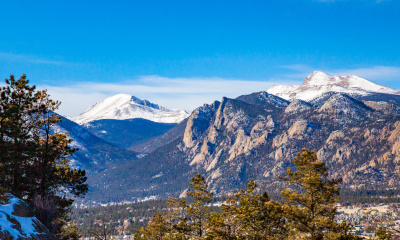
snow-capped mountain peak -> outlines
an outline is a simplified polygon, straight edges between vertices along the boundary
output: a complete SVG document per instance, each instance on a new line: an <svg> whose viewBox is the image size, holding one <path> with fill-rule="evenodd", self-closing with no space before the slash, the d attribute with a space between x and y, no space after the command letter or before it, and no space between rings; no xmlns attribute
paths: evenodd
<svg viewBox="0 0 400 240"><path fill-rule="evenodd" d="M309 101L326 93L331 92L345 93L345 94L366 96L371 94L378 93L400 95L400 90L393 89L370 81L360 77L352 75L346 76L332 76L320 71L315 71L305 78L302 85L276 85L268 89L267 92L288 100L299 99Z"/></svg>
<svg viewBox="0 0 400 240"><path fill-rule="evenodd" d="M139 118L150 120L155 122L170 123L178 123L190 115L185 110L176 110L174 111L161 106L157 104L152 103L147 100L143 100L127 94L118 94L97 103L83 113L70 119L80 124L82 124L97 120L106 119L116 119L121 120Z"/></svg>
<svg viewBox="0 0 400 240"><path fill-rule="evenodd" d="M317 85L337 85L346 88L352 88L367 91L383 93L394 94L399 94L399 90L397 90L378 84L372 82L363 78L354 75L342 76L332 76L320 71L315 71L305 78L303 85L308 85L308 86L312 85L316 86Z"/></svg>
<svg viewBox="0 0 400 240"><path fill-rule="evenodd" d="M323 72L319 71L314 71L314 72L306 77L304 81L303 85L321 85L328 84L330 83L325 80L329 79L330 76L327 74Z"/></svg>

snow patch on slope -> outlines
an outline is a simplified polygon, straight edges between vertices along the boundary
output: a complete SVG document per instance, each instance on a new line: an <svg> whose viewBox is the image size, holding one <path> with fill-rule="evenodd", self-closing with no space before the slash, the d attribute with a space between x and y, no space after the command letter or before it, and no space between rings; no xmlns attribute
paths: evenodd
<svg viewBox="0 0 400 240"><path fill-rule="evenodd" d="M142 100L126 94L118 94L99 102L83 113L77 116L69 118L79 124L84 124L92 121L104 119L114 119L121 120L139 118L145 119L156 122L165 123L179 123L190 115L184 110L176 110L174 111L150 102L146 100Z"/></svg>
<svg viewBox="0 0 400 240"><path fill-rule="evenodd" d="M0 204L0 225L1 227L0 232L1 232L12 237L12 239L20 239L24 238L33 237L44 233L36 231L39 229L38 224L41 224L36 217L23 217L15 215L15 207L22 204L26 204L25 202L11 194L6 194L7 198L7 204ZM16 223L20 223L20 228Z"/></svg>

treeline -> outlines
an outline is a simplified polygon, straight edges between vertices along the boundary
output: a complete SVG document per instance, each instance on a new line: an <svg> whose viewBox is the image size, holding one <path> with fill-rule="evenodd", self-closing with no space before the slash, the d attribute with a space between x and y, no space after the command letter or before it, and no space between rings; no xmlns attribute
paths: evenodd
<svg viewBox="0 0 400 240"><path fill-rule="evenodd" d="M167 203L168 207L166 212L159 211L148 225L140 230L135 234L135 240L140 239L240 239L319 239L323 238L330 239L352 239L357 238L348 233L349 227L344 221L341 225L335 222L336 210L336 205L339 201L339 185L342 179L328 179L327 169L324 162L317 160L315 152L304 149L292 161L296 170L287 169L285 177L279 177L289 186L281 192L284 203L271 200L266 192L257 195L256 190L257 186L252 179L249 183L246 190L242 190L225 201L220 212L209 211L212 200L212 194L207 191L207 184L204 178L198 174L192 180L187 195L192 198L192 202L188 203L184 200L180 200L172 198Z"/></svg>
<svg viewBox="0 0 400 240"><path fill-rule="evenodd" d="M370 189L365 188L351 189L341 189L340 193L341 195L340 202L344 205L349 205L372 204L383 204L400 203L400 190L396 189L388 189L381 187L382 188Z"/></svg>
<svg viewBox="0 0 400 240"><path fill-rule="evenodd" d="M101 222L111 225L118 229L120 228L124 228L123 232L127 235L134 235L136 231L147 225L149 221L158 211L167 212L168 208L167 204L168 200L153 200L151 201L147 201L129 204L105 206L86 208L77 208L73 210L71 217L72 219L77 225L78 230L82 237L88 237L92 236L92 232L99 228L97 225ZM210 206L210 211L221 212L220 206ZM214 198L212 202L221 202L221 198ZM124 222L127 221L128 225L124 227ZM187 202L191 202L190 199L186 199Z"/></svg>
<svg viewBox="0 0 400 240"><path fill-rule="evenodd" d="M80 234L84 237L89 237L99 221L104 221L108 223L112 223L117 228L124 226L124 220L128 220L129 226L125 227L123 232L128 235L132 235L143 227L147 226L148 222L158 211L167 212L168 208L167 204L167 200L152 200L149 201L127 204L86 208L77 208L73 210L72 219L77 225ZM344 206L370 204L374 205L383 203L384 204L398 203L400 194L399 190L375 189L377 190L359 189L356 190L343 188L340 191L340 204ZM229 198L225 196L219 197L213 196L212 202L216 205L214 206L210 206L210 211L221 213L222 211L222 206L217 203L225 202ZM274 194L268 194L271 199L279 202L283 202L282 196ZM185 198L186 203L190 203L192 199L188 198ZM260 192L258 188L256 192Z"/></svg>
<svg viewBox="0 0 400 240"><path fill-rule="evenodd" d="M85 171L70 168L68 158L77 150L70 145L72 141L66 133L54 132L54 125L62 120L53 112L59 107L60 103L52 100L45 90L38 92L34 86L30 86L25 74L17 80L12 74L9 79L5 80L6 85L0 88L0 194L11 193L29 203L35 216L50 230L50 234L56 239L78 239L78 234L73 224L70 224L70 212L73 201L72 197L83 196L87 191Z"/></svg>
<svg viewBox="0 0 400 240"><path fill-rule="evenodd" d="M124 232L128 235L133 235L136 231L144 226L146 226L150 218L159 211L164 211L167 207L166 200L153 200L155 201L150 201L121 205L115 205L104 207L98 207L79 209L75 209L71 217L77 225L80 234L84 237L90 237L92 232L96 229L98 223L102 222L113 225L118 228L123 226L125 220L129 220L129 225Z"/></svg>

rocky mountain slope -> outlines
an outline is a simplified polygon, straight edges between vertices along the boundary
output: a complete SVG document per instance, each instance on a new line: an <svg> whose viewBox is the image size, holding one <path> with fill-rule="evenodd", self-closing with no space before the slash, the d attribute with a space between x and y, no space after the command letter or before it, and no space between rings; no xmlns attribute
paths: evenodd
<svg viewBox="0 0 400 240"><path fill-rule="evenodd" d="M71 162L72 166L85 169L89 175L96 172L100 172L114 164L118 164L135 160L137 153L124 149L108 142L94 135L78 124L64 117L60 116L62 121L55 126L55 131L68 132L71 138L73 139L72 146L78 148L80 151L75 152L73 157L71 157Z"/></svg>
<svg viewBox="0 0 400 240"><path fill-rule="evenodd" d="M32 211L26 203L20 199L17 198L11 194L7 194L0 196L0 239L9 240L24 239L28 240L31 239L44 240L48 240L52 239L50 236L49 231L34 215Z"/></svg>
<svg viewBox="0 0 400 240"><path fill-rule="evenodd" d="M130 119L122 120L108 119L96 120L80 126L84 127L88 131L98 137L108 142L118 146L122 148L128 149L133 148L137 145L147 141L151 138L156 137L162 135L172 128L178 124L174 123L159 123L144 119L138 118L136 119Z"/></svg>
<svg viewBox="0 0 400 240"><path fill-rule="evenodd" d="M184 195L191 177L198 173L204 175L212 191L218 195L227 194L244 187L250 179L255 179L259 186L279 190L278 175L283 174L293 157L304 147L317 150L317 157L326 162L332 177L343 177L345 187L351 189L398 189L400 177L400 105L397 100L400 95L385 93L375 93L364 95L339 92L323 92L309 102L298 99L289 101L266 92L260 92L238 97L234 99L224 98L211 104L206 104L194 110L180 131L181 135L175 138L169 138L170 142L136 161L112 168L88 180L94 191L88 195L88 200L110 201L110 197L101 193L108 192L114 201L139 199L150 196L166 197ZM319 86L312 85L319 92Z"/></svg>

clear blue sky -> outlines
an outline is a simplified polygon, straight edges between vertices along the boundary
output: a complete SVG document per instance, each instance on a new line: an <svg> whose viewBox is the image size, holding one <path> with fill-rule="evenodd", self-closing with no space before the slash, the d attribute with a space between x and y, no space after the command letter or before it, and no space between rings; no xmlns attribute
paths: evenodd
<svg viewBox="0 0 400 240"><path fill-rule="evenodd" d="M333 74L354 74L394 88L400 88L400 1L352 0L330 1L297 0L231 1L164 1L30 1L0 1L0 77L4 79L11 74L20 75L25 72L33 84L46 88L65 103L61 113L72 115L76 114L100 99L125 89L127 93L152 100L171 107L193 108L201 102L209 102L224 95L238 95L240 88L216 91L207 90L208 83L226 83L235 85L248 81L251 87L260 83L260 91L272 84L279 83L301 82L303 78L314 70L321 70ZM243 87L242 91L249 91L254 89ZM177 102L168 101L172 96ZM188 95L193 100L187 102ZM176 104L183 101L188 104Z"/></svg>

